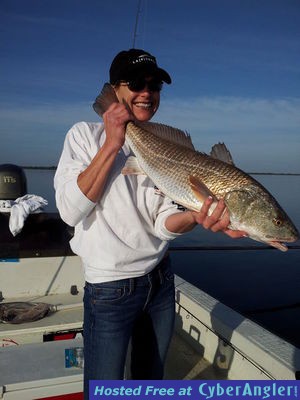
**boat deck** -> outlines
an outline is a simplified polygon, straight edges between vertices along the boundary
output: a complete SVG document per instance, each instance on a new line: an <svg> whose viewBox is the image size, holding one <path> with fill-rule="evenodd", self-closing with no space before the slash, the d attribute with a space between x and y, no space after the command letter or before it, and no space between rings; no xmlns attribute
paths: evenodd
<svg viewBox="0 0 300 400"><path fill-rule="evenodd" d="M165 379L171 380L242 379L298 379L300 366L300 354L298 349L273 335L180 278L176 277L176 326L166 364ZM65 367L65 349L82 346L82 323L83 311L81 290L77 295L67 294L55 294L43 296L22 297L6 299L6 302L19 301L46 302L56 306L57 310L44 318L34 322L19 324L0 324L0 398L7 400L14 399L31 400L39 397L39 393L44 393L46 389L54 396L63 393L78 393L82 391L82 369ZM75 339L50 341L52 335L62 335L73 332ZM130 377L126 374L125 379Z"/></svg>
<svg viewBox="0 0 300 400"><path fill-rule="evenodd" d="M65 368L65 352L66 348L79 347L83 345L81 335L77 335L77 339L47 342L33 343L27 343L19 346L15 345L0 348L0 398L30 400L37 398L47 392L54 396L63 393L78 393L82 392L83 380L83 370L79 368ZM188 343L187 343L179 333L175 332L171 344L165 370L165 379L174 380L213 379L224 379L224 377ZM65 315L62 319L67 320L76 310L61 311L56 314L58 317L60 312ZM40 332L41 322L36 320L36 330ZM27 329L22 329L23 333ZM66 314L70 315L66 318Z"/></svg>
<svg viewBox="0 0 300 400"><path fill-rule="evenodd" d="M45 297L14 299L20 301L32 301L49 303L59 307L59 311L53 313L38 321L20 324L0 324L0 344L4 347L0 347L0 388L5 387L5 391L12 392L22 389L22 399L30 398L36 390L42 386L51 386L61 389L67 385L71 385L74 390L82 391L82 368L65 368L65 349L83 346L81 333L83 312L82 305L82 292L75 296L69 294L45 296ZM165 371L165 379L179 380L202 379L222 379L222 374L209 363L198 350L186 341L180 330L174 333L171 344ZM53 341L44 341L46 336L52 333L63 333L65 332L77 332L76 339ZM28 397L25 396L28 389Z"/></svg>
<svg viewBox="0 0 300 400"><path fill-rule="evenodd" d="M209 296L176 276L176 332L173 339L166 369L166 379L223 379L286 379L295 379L295 371L299 371L299 350L281 340ZM15 346L20 352L23 345L36 345L45 346L54 334L74 333L77 339L81 337L83 315L82 298L82 291L76 295L64 294L7 299L6 301L21 301L44 302L57 306L58 310L42 319L34 322L19 324L0 324L0 352L12 351ZM4 356L0 356L1 384L7 369L3 363ZM73 347L72 340L64 341L65 347Z"/></svg>
<svg viewBox="0 0 300 400"><path fill-rule="evenodd" d="M82 346L82 337L71 340L66 340L51 342L25 344L22 346L11 346L4 348L0 348L0 386L18 386L25 382L30 382L37 385L47 382L55 381L59 382L62 378L80 381L82 380L82 369L78 368L65 368L65 349ZM217 371L176 332L173 337L166 365L165 375L165 379L180 380L203 379L222 379L222 375L217 373Z"/></svg>
<svg viewBox="0 0 300 400"><path fill-rule="evenodd" d="M13 341L18 345L32 343L44 342L44 336L54 333L69 332L76 332L82 330L83 313L82 296L82 292L77 295L65 294L59 294L35 297L25 297L7 300L7 302L12 302L16 301L27 302L47 303L58 307L59 311L54 312L39 320L20 324L0 324L0 348L2 340L2 346L5 345L4 339L9 339Z"/></svg>
<svg viewBox="0 0 300 400"><path fill-rule="evenodd" d="M226 378L222 372L216 368L191 346L179 333L175 332L173 336L166 364L165 373L165 379L174 380L221 380Z"/></svg>

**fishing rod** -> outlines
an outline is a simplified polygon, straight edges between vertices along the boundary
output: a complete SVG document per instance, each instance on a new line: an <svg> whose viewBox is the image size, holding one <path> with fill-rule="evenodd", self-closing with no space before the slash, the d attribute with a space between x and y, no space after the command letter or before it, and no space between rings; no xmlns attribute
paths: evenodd
<svg viewBox="0 0 300 400"><path fill-rule="evenodd" d="M138 0L137 12L136 15L134 31L133 36L133 43L132 48L135 48L136 40L137 36L137 32L139 20L139 17L141 13L141 8L142 0Z"/></svg>

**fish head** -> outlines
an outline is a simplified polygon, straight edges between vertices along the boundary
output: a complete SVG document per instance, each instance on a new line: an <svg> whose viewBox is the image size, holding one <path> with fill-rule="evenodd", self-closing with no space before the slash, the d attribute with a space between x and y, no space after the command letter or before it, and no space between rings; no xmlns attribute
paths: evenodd
<svg viewBox="0 0 300 400"><path fill-rule="evenodd" d="M299 239L299 232L288 216L271 194L259 187L254 187L239 189L227 193L225 197L225 202L230 214L230 224L232 228L245 231L249 237L257 241L265 243L282 251L287 251L288 249L285 243L293 242Z"/></svg>

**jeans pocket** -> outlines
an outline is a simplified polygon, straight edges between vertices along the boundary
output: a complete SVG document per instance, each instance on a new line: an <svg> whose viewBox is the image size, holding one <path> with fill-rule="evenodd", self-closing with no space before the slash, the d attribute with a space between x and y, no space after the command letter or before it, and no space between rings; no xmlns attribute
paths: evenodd
<svg viewBox="0 0 300 400"><path fill-rule="evenodd" d="M125 288L115 287L98 287L93 289L92 302L94 305L101 304L115 303L123 299L125 295Z"/></svg>

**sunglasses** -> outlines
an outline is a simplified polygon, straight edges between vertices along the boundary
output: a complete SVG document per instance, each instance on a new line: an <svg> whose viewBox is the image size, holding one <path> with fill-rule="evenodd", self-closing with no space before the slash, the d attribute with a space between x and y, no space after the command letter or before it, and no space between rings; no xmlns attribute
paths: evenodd
<svg viewBox="0 0 300 400"><path fill-rule="evenodd" d="M154 92L160 92L162 88L163 84L163 82L162 81L153 79L149 81L146 80L146 78L140 78L131 81L125 82L122 81L118 84L128 87L130 91L136 92L140 92L141 91L147 87L149 91Z"/></svg>

